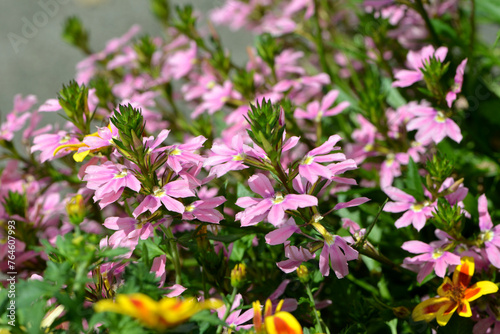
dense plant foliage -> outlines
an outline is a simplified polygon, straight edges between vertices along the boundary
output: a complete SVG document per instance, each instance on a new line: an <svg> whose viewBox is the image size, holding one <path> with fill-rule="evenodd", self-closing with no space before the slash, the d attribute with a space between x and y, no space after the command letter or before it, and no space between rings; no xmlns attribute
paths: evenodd
<svg viewBox="0 0 500 334"><path fill-rule="evenodd" d="M292 0L227 0L206 16L188 5L173 8L164 0L151 0L152 11L165 27L161 37L141 35L139 26L108 42L104 51L92 51L89 35L78 18L68 18L62 37L88 56L78 64L75 80L63 85L56 97L39 105L35 96L15 96L13 109L1 123L0 256L5 289L0 290L1 333L154 333L229 333L233 331L260 333L497 333L500 329L497 275L500 263L500 143L500 53L498 48L481 40L478 30L482 24L500 24L500 6L491 0ZM255 34L255 44L247 48L247 59L233 59L215 29L216 24ZM39 125L46 112L61 116L59 124Z"/></svg>

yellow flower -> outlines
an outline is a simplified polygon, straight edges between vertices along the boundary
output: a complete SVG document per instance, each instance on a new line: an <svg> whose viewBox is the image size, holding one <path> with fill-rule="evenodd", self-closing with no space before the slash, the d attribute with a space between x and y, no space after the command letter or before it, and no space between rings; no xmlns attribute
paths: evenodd
<svg viewBox="0 0 500 334"><path fill-rule="evenodd" d="M203 302L199 302L194 298L188 298L184 300L173 298L164 298L157 302L152 299L149 296L139 293L127 295L116 295L116 302L109 299L102 300L96 303L94 307L96 312L114 312L130 316L137 319L147 327L159 330L174 327L186 321L192 316L202 310L207 309L215 309L220 307L224 304L221 300L211 299Z"/></svg>
<svg viewBox="0 0 500 334"><path fill-rule="evenodd" d="M480 281L469 287L468 286L474 273L474 259L471 257L463 257L461 260L461 265L457 266L453 274L453 281L446 277L443 283L438 289L438 296L424 301L417 305L413 311L412 316L415 321L420 321L424 320L429 322L435 318L440 326L445 326L455 311L462 317L472 317L470 302L477 299L483 295L498 292L498 287L495 283L488 281Z"/></svg>
<svg viewBox="0 0 500 334"><path fill-rule="evenodd" d="M268 299L266 302L264 312L264 325L262 321L261 306L259 301L253 302L254 316L253 321L255 330L257 334L302 334L303 332L301 325L294 316L287 312L281 310L283 303L282 299L277 306L274 314L272 314L272 302Z"/></svg>

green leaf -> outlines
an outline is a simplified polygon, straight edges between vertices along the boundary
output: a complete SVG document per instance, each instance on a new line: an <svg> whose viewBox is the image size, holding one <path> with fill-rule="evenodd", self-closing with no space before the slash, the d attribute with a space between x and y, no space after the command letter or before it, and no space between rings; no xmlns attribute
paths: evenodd
<svg viewBox="0 0 500 334"><path fill-rule="evenodd" d="M422 181L419 172L418 167L411 157L410 157L406 179L407 188L413 192L413 195L417 201L421 202L425 199L422 185Z"/></svg>

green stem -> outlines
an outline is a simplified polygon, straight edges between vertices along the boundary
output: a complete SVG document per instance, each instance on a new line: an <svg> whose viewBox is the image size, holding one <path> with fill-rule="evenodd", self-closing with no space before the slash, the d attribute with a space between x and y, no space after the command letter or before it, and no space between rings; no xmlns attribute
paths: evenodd
<svg viewBox="0 0 500 334"><path fill-rule="evenodd" d="M176 284L181 284L182 279L181 278L181 266L179 253L176 241L174 236L170 228L171 227L167 228L164 228L163 230L169 242L175 273L176 279Z"/></svg>
<svg viewBox="0 0 500 334"><path fill-rule="evenodd" d="M325 51L322 38L322 29L320 24L319 11L319 0L314 0L314 25L316 29L315 40L316 45L319 58L321 66L324 72L330 76L332 82L334 81L334 77L332 72L326 60Z"/></svg>
<svg viewBox="0 0 500 334"><path fill-rule="evenodd" d="M422 0L416 0L415 2L416 8L419 13L424 20L433 39L437 46L440 46L441 44L440 40L434 28L426 10L425 9L423 5Z"/></svg>
<svg viewBox="0 0 500 334"><path fill-rule="evenodd" d="M226 310L222 319L225 322L229 315L231 311L231 308L234 302L237 292L237 288L235 287L234 286L228 304L226 304ZM223 329L223 325L219 325L217 329L216 334L221 334Z"/></svg>
<svg viewBox="0 0 500 334"><path fill-rule="evenodd" d="M315 317L317 329L318 329L319 333L324 333L321 323L321 320L318 312L315 307L314 296L313 298L312 292L310 288L309 284L305 284L307 294L311 302L311 306L312 306Z"/></svg>

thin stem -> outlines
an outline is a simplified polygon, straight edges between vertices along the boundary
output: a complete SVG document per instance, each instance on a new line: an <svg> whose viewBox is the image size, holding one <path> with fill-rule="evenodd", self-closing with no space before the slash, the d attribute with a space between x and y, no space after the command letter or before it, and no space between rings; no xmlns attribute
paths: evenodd
<svg viewBox="0 0 500 334"><path fill-rule="evenodd" d="M326 60L325 51L322 38L322 29L320 24L319 11L319 0L314 0L314 25L316 29L315 40L321 66L324 72L329 75L332 81L334 81L334 77L332 72Z"/></svg>
<svg viewBox="0 0 500 334"><path fill-rule="evenodd" d="M324 333L321 323L320 317L318 313L319 313L316 309L313 295L311 290L309 284L305 284L307 294L311 302L311 303L315 317L316 322L319 332L320 333Z"/></svg>
<svg viewBox="0 0 500 334"><path fill-rule="evenodd" d="M423 5L422 0L416 0L415 2L416 8L419 13L424 20L433 39L437 46L441 45L441 43L439 37L436 32L428 15L428 14Z"/></svg>
<svg viewBox="0 0 500 334"><path fill-rule="evenodd" d="M226 306L226 310L222 319L225 322L229 315L236 296L237 290L236 286L235 288L234 286L230 297L229 302ZM223 329L223 325L219 325L217 329L216 334L221 334Z"/></svg>

